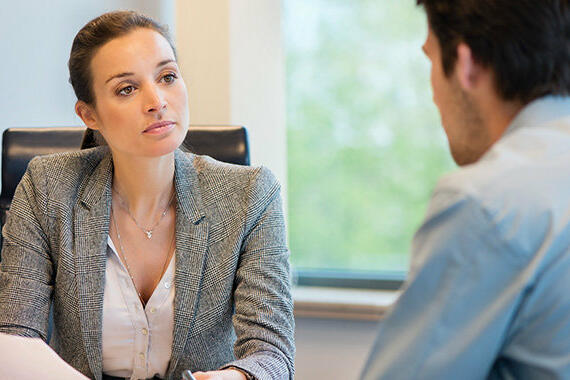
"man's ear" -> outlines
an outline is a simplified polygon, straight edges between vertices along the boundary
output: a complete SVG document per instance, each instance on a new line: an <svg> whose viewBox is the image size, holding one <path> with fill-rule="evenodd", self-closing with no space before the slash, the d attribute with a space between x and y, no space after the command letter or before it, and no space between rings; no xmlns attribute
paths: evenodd
<svg viewBox="0 0 570 380"><path fill-rule="evenodd" d="M76 114L80 117L86 126L87 127L94 130L99 130L97 116L92 106L80 100L78 100L75 105L75 110Z"/></svg>
<svg viewBox="0 0 570 380"><path fill-rule="evenodd" d="M480 83L481 79L488 74L486 69L477 62L474 59L471 48L463 42L460 42L457 47L457 58L455 70L455 75L462 89L468 93L474 91Z"/></svg>

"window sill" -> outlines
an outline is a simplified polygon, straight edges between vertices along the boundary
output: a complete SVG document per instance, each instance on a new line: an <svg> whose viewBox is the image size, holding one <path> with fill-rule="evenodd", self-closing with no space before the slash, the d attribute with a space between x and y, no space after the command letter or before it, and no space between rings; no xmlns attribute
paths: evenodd
<svg viewBox="0 0 570 380"><path fill-rule="evenodd" d="M375 321L380 320L385 312L396 300L400 293L399 291L389 290L350 289L344 288L320 287L298 286L293 288L294 310L295 317L341 319Z"/></svg>

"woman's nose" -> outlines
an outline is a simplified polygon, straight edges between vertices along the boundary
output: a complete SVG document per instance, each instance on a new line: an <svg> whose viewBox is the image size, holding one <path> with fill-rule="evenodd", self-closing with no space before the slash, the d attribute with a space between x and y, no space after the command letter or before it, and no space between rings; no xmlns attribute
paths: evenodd
<svg viewBox="0 0 570 380"><path fill-rule="evenodd" d="M160 112L166 109L167 104L163 95L159 88L151 85L147 87L146 92L145 112L151 113L156 112Z"/></svg>

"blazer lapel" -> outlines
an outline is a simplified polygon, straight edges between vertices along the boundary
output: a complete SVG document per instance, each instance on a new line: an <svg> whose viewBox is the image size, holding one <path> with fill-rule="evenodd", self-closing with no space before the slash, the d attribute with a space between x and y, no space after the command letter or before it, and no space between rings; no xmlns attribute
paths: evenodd
<svg viewBox="0 0 570 380"><path fill-rule="evenodd" d="M90 368L95 378L100 379L102 375L102 326L103 298L106 263L106 248L110 215L112 175L112 160L109 153L101 161L88 180L81 188L74 218L75 256L79 296L79 312L82 335ZM177 149L175 153L175 188L177 196L176 233L174 324L172 354L167 378L171 376L183 354L187 339L192 329L198 305L200 288L208 245L209 225L204 213L198 178L193 162L194 156L188 156Z"/></svg>
<svg viewBox="0 0 570 380"><path fill-rule="evenodd" d="M167 378L171 376L178 362L184 353L184 349L188 336L192 330L200 294L200 290L208 244L209 225L204 213L197 174L193 164L194 156L188 156L178 150L175 153L175 187L177 195L176 232L176 251L174 323L173 342L171 360Z"/></svg>
<svg viewBox="0 0 570 380"><path fill-rule="evenodd" d="M109 228L110 207L111 203L112 163L111 157L108 153L100 162L93 173L80 189L78 201L74 215L75 259L79 301L79 314L82 334L85 350L91 371L95 378L100 379L102 375L102 315L104 286L106 263L106 247Z"/></svg>

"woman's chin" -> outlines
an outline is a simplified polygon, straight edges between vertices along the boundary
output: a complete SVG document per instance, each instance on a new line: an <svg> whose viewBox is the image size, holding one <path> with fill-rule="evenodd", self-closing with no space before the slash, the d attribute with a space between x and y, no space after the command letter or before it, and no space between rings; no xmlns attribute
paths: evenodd
<svg viewBox="0 0 570 380"><path fill-rule="evenodd" d="M176 149L180 147L186 136L186 133L181 133L177 131L173 131L168 137L157 141L152 141L147 144L144 144L144 151L143 155L149 157L158 157L166 155L173 153Z"/></svg>
<svg viewBox="0 0 570 380"><path fill-rule="evenodd" d="M151 157L159 157L171 154L178 148L179 148L181 144L171 143L169 144L165 144L161 146L150 147L146 149L143 155L150 158Z"/></svg>

